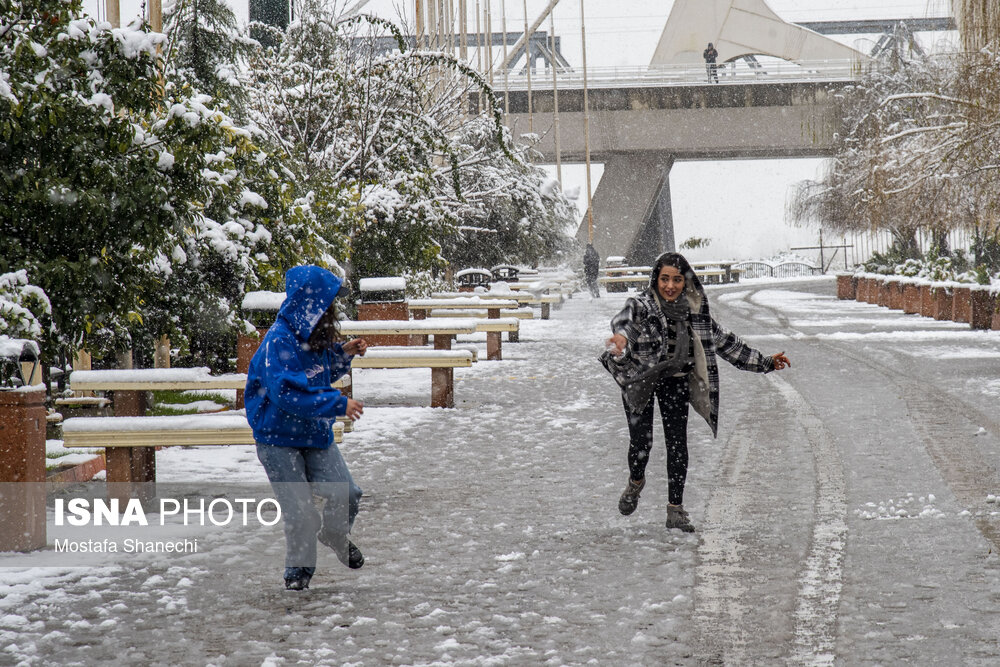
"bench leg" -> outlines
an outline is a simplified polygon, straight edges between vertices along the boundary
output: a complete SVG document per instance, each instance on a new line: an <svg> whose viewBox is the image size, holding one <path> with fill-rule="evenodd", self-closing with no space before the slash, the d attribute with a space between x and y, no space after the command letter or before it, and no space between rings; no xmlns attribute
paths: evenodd
<svg viewBox="0 0 1000 667"><path fill-rule="evenodd" d="M548 320L550 316L550 303L541 303L541 319Z"/></svg>
<svg viewBox="0 0 1000 667"><path fill-rule="evenodd" d="M339 390L345 397L349 398L353 398L353 368L347 370L346 376L350 379L350 383L348 386L340 388Z"/></svg>
<svg viewBox="0 0 1000 667"><path fill-rule="evenodd" d="M501 341L501 332L487 332L487 360L502 360ZM488 319L500 319L500 308L488 308Z"/></svg>
<svg viewBox="0 0 1000 667"><path fill-rule="evenodd" d="M454 368L432 368L431 406L435 407L454 408Z"/></svg>
<svg viewBox="0 0 1000 667"><path fill-rule="evenodd" d="M513 343L519 342L519 330L518 330L508 332L508 342Z"/></svg>
<svg viewBox="0 0 1000 667"><path fill-rule="evenodd" d="M155 497L155 447L108 447L106 451L106 480L108 484L109 497L124 500L131 498L139 498L143 503Z"/></svg>
<svg viewBox="0 0 1000 667"><path fill-rule="evenodd" d="M501 337L501 332L487 332L487 360L502 360Z"/></svg>
<svg viewBox="0 0 1000 667"><path fill-rule="evenodd" d="M115 391L113 399L113 403L115 416L144 416L147 408L146 391Z"/></svg>

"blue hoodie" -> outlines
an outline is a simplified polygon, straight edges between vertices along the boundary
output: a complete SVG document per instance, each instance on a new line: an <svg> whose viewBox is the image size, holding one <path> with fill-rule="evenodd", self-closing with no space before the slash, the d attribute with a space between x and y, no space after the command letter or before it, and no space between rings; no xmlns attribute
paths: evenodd
<svg viewBox="0 0 1000 667"><path fill-rule="evenodd" d="M312 265L293 267L286 273L286 297L279 310L274 324L270 328L250 363L245 392L245 402L247 418L257 442L278 446L328 448L333 441L332 425L337 416L346 414L348 399L330 384L349 370L352 356L345 353L341 345L336 343L333 350L311 350L307 344L310 335L323 315L333 302L342 284L342 280L326 269Z"/></svg>

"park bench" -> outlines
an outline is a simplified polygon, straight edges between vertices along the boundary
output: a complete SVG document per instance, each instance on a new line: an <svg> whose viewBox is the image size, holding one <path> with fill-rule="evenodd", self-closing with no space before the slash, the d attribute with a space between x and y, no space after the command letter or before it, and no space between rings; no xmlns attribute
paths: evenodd
<svg viewBox="0 0 1000 667"><path fill-rule="evenodd" d="M475 333L477 324L474 320L451 317L447 320L429 320L425 319L409 320L373 320L355 321L343 320L339 324L341 334L355 337L400 335L405 334L420 339L419 344L426 345L428 335L433 335L435 349L451 349L452 343L456 335Z"/></svg>
<svg viewBox="0 0 1000 667"><path fill-rule="evenodd" d="M244 390L246 383L246 374L238 373L212 376L206 366L197 368L96 370L86 371L74 371L70 374L69 387L74 393L104 391L113 391L113 410L116 417L145 415L147 408L146 392L150 391L231 390ZM349 390L351 380L349 375L344 375L332 384L335 389ZM339 420L345 425L347 432L351 432L353 423L345 417Z"/></svg>
<svg viewBox="0 0 1000 667"><path fill-rule="evenodd" d="M598 282L605 285L608 292L624 292L630 287L634 287L641 290L649 285L649 273L641 275L636 274L630 275L626 274L616 275L604 275L598 277Z"/></svg>
<svg viewBox="0 0 1000 667"><path fill-rule="evenodd" d="M471 291L477 287L485 286L489 286L493 279L493 275L489 270L478 268L471 268L457 271L454 276L455 281L458 285L460 290L467 291Z"/></svg>
<svg viewBox="0 0 1000 667"><path fill-rule="evenodd" d="M539 294L515 292L499 292L487 291L474 293L475 297L482 299L499 300L513 300L517 302L518 307L539 305L541 312L541 319L549 319L551 304L560 305L563 300L562 296L557 294ZM468 298L469 293L451 292L438 292L431 295L431 299L453 299Z"/></svg>
<svg viewBox="0 0 1000 667"><path fill-rule="evenodd" d="M434 349L452 350L452 342L458 334L487 333L487 360L502 360L499 332L512 332L516 336L519 327L516 320L505 319L492 321L486 323L471 319L454 318L455 311L443 311L451 317L404 321L396 320L341 321L340 326L342 334L355 336L408 334L421 339L420 344L425 346L428 335L434 335ZM490 337L493 332L498 334L494 337Z"/></svg>
<svg viewBox="0 0 1000 667"><path fill-rule="evenodd" d="M67 448L105 448L106 482L116 485L112 493L113 497L151 497L149 484L155 482L156 471L155 460L155 449L170 446L196 447L201 446L254 445L255 441L245 415L241 412L170 416L97 417L72 417L63 422L63 446ZM339 444L343 441L344 424L339 421L333 425L334 441Z"/></svg>
<svg viewBox="0 0 1000 667"><path fill-rule="evenodd" d="M518 304L516 300L510 299L483 299L478 296L464 296L455 298L432 299L412 299L407 303L415 320L425 319L431 311L442 311L446 310L461 311L465 314L470 310L487 310L487 319L500 319L502 310L517 308ZM500 330L489 330L487 334L487 343L488 359L501 359L501 335Z"/></svg>
<svg viewBox="0 0 1000 667"><path fill-rule="evenodd" d="M354 357L351 369L390 369L431 368L431 407L454 407L454 368L471 367L474 360L471 352L467 350L433 349L410 347L386 347L370 347L364 356Z"/></svg>
<svg viewBox="0 0 1000 667"><path fill-rule="evenodd" d="M208 368L138 369L74 371L70 374L69 384L74 393L104 391L114 391L113 405L116 416L140 416L146 413L146 392L157 390L222 390L243 389L247 380L245 374L232 374L212 376Z"/></svg>
<svg viewBox="0 0 1000 667"><path fill-rule="evenodd" d="M708 284L738 283L742 269L734 268L732 262L695 262L690 264L703 283Z"/></svg>
<svg viewBox="0 0 1000 667"><path fill-rule="evenodd" d="M516 266L507 264L501 264L491 267L493 282L501 281L509 283L514 283L518 282L520 269Z"/></svg>

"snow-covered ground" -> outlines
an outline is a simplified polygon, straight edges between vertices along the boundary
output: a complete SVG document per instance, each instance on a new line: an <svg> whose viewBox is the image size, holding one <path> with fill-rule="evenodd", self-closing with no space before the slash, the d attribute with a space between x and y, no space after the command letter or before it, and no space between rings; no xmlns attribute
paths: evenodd
<svg viewBox="0 0 1000 667"><path fill-rule="evenodd" d="M962 473L937 471L922 448L896 455L905 442L891 433L870 435L880 445L857 456L847 444L862 421L883 419L856 407L876 400L858 395L866 380L835 360L840 349L910 373L915 365L966 412L989 411L1000 391L1000 332L981 332L834 297L833 278L755 281L709 289L717 317L767 354L786 349L794 366L776 377L739 373L723 364L722 428L717 442L695 414L690 427L691 468L685 503L700 531L690 535L665 530L666 482L662 446L654 449L639 510L627 518L617 514L617 499L626 480L627 431L616 386L596 361L623 295L576 295L546 320L522 321L521 343L503 345L504 361L485 361L485 333L459 340L479 346L481 362L456 371L456 408L431 409L428 370L357 371L354 395L366 402L365 415L340 446L365 494L353 537L368 559L363 569L349 572L325 549L309 591L287 593L280 582L284 543L278 527L228 531L171 527L170 538L199 538L200 552L159 557L104 553L102 565L68 568L65 553L0 554L0 664L394 664L431 665L585 664L824 663L829 655L852 665L951 655L958 663L985 664L997 659L995 611L1000 592L996 551L985 537L997 524L996 487L976 505L948 487ZM267 487L252 447L167 448L156 454L160 491L191 483L219 492ZM998 454L995 423L957 421L941 425L988 461ZM939 566L915 588L906 582L927 558ZM759 447L783 448L774 460L753 455ZM779 422L802 437L773 436ZM840 525L837 541L816 537ZM821 463L841 461L825 478Z"/></svg>

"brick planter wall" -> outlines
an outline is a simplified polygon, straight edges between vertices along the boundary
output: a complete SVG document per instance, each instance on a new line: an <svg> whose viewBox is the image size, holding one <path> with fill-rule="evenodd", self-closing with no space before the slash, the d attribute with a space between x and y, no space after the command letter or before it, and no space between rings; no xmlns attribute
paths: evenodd
<svg viewBox="0 0 1000 667"><path fill-rule="evenodd" d="M937 286L932 289L933 310L931 316L936 320L952 320L953 294L951 289L941 286Z"/></svg>
<svg viewBox="0 0 1000 667"><path fill-rule="evenodd" d="M837 299L844 300L855 299L856 297L858 279L855 276L847 274L837 274Z"/></svg>
<svg viewBox="0 0 1000 667"><path fill-rule="evenodd" d="M46 547L46 511L45 500L46 459L45 448L46 426L45 391L0 391L0 551L28 551Z"/></svg>
<svg viewBox="0 0 1000 667"><path fill-rule="evenodd" d="M970 326L974 329L990 329L992 322L992 317L995 309L993 296L986 290L975 289L970 291Z"/></svg>
<svg viewBox="0 0 1000 667"><path fill-rule="evenodd" d="M895 310L903 310L903 285L897 280L889 280L889 308Z"/></svg>
<svg viewBox="0 0 1000 667"><path fill-rule="evenodd" d="M247 373L251 359L256 352L264 336L270 327L265 328L258 328L258 337L254 337L243 333L239 333L237 341L237 367L236 369L238 373ZM241 409L244 407L243 390L237 390L236 408Z"/></svg>
<svg viewBox="0 0 1000 667"><path fill-rule="evenodd" d="M859 277L857 281L855 297L856 301L861 302L865 302L866 300L869 279L866 277Z"/></svg>
<svg viewBox="0 0 1000 667"><path fill-rule="evenodd" d="M916 314L920 312L921 306L921 295L919 286L914 284L903 284L903 312L909 314Z"/></svg>
<svg viewBox="0 0 1000 667"><path fill-rule="evenodd" d="M953 292L953 299L952 320L956 322L969 323L971 318L971 292L969 287L956 287Z"/></svg>
<svg viewBox="0 0 1000 667"><path fill-rule="evenodd" d="M870 278L868 281L868 286L865 301L870 304L874 305L878 303L879 288L882 278Z"/></svg>
<svg viewBox="0 0 1000 667"><path fill-rule="evenodd" d="M361 303L358 308L358 321L384 320L409 320L409 312L407 303L403 301L397 302L383 302ZM420 343L416 342L412 343L410 335L375 335L363 337L370 346L403 346Z"/></svg>
<svg viewBox="0 0 1000 667"><path fill-rule="evenodd" d="M922 284L920 288L921 307L920 314L925 317L933 317L934 311L933 286L929 284Z"/></svg>
<svg viewBox="0 0 1000 667"><path fill-rule="evenodd" d="M877 303L879 306L888 307L889 305L890 297L891 281L887 278L878 279L878 290Z"/></svg>

